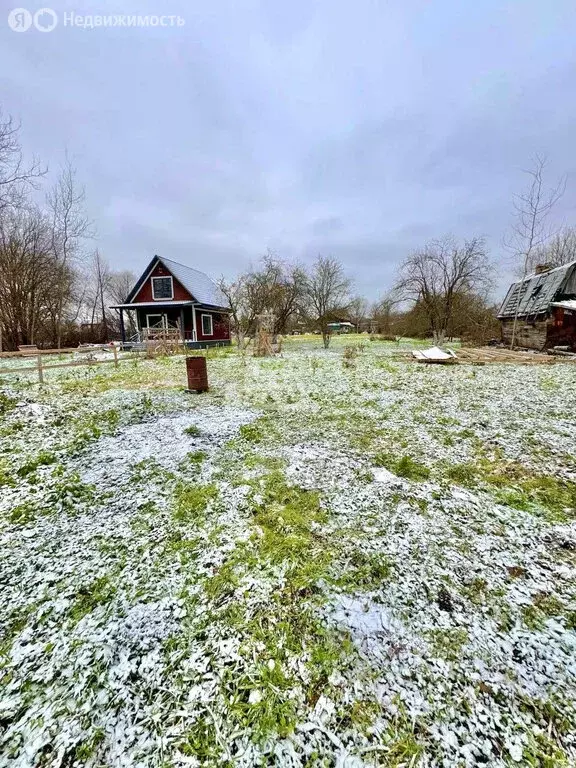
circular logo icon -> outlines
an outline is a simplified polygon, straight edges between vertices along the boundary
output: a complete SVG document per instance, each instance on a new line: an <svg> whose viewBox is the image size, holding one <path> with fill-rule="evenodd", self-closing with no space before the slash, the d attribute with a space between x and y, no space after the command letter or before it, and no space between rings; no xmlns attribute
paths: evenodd
<svg viewBox="0 0 576 768"><path fill-rule="evenodd" d="M32 23L32 15L26 8L18 8L10 11L8 15L8 25L13 31L20 32L24 32L28 30Z"/></svg>
<svg viewBox="0 0 576 768"><path fill-rule="evenodd" d="M41 32L50 32L57 26L58 20L56 12L50 8L42 8L34 13L34 24L37 30Z"/></svg>

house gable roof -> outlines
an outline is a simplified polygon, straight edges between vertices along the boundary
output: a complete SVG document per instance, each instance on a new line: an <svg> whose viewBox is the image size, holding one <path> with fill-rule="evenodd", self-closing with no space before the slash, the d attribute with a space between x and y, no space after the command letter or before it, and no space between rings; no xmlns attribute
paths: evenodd
<svg viewBox="0 0 576 768"><path fill-rule="evenodd" d="M197 303L224 309L228 309L228 303L225 296L213 280L204 273L190 267L156 255L148 265L128 295L125 303L132 303L156 265L160 262L191 295Z"/></svg>
<svg viewBox="0 0 576 768"><path fill-rule="evenodd" d="M533 315L547 311L575 271L576 261L569 263L542 273L529 275L519 281L512 284L509 289L498 313L498 318L505 318L519 316Z"/></svg>

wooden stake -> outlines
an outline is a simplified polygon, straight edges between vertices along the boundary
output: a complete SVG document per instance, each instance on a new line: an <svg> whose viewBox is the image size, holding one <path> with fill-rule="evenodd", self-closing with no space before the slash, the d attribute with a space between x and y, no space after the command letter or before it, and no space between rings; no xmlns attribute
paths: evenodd
<svg viewBox="0 0 576 768"><path fill-rule="evenodd" d="M113 345L114 363L114 365L117 369L118 365L118 357L116 345Z"/></svg>
<svg viewBox="0 0 576 768"><path fill-rule="evenodd" d="M37 365L38 371L39 383L43 383L43 375L42 358L41 354L37 354Z"/></svg>

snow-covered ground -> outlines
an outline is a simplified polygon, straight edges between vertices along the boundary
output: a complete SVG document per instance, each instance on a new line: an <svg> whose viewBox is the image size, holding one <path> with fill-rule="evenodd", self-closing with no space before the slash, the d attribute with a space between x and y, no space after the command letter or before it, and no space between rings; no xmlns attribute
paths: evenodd
<svg viewBox="0 0 576 768"><path fill-rule="evenodd" d="M573 425L576 368L568 362L550 366L423 367L404 359L402 345L337 338L326 352L318 339L287 339L281 358L256 359L227 350L210 352L211 392L202 396L186 394L182 357L48 372L43 387L30 374L0 379L0 665L0 766L366 765L473 766L576 764L576 478ZM361 343L357 355L342 356L345 345Z"/></svg>

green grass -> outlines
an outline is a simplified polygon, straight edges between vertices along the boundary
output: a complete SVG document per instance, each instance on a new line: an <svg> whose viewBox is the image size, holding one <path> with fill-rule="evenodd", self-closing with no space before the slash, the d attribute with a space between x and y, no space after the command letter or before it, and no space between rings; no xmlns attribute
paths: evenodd
<svg viewBox="0 0 576 768"><path fill-rule="evenodd" d="M14 487L16 484L16 479L11 470L7 461L3 459L0 459L0 486L7 486Z"/></svg>
<svg viewBox="0 0 576 768"><path fill-rule="evenodd" d="M477 467L472 463L452 464L446 471L446 475L448 479L460 485L467 486L471 486L475 485L477 481L478 471Z"/></svg>
<svg viewBox="0 0 576 768"><path fill-rule="evenodd" d="M8 395L3 392L0 392L0 416L4 415L10 411L15 408L17 401L16 399Z"/></svg>
<svg viewBox="0 0 576 768"><path fill-rule="evenodd" d="M366 554L360 550L356 549L345 560L345 566L338 565L339 570L334 579L335 586L350 592L363 592L381 588L390 578L392 566L388 558L382 554Z"/></svg>
<svg viewBox="0 0 576 768"><path fill-rule="evenodd" d="M205 511L210 502L214 501L218 496L218 490L215 484L190 484L180 483L177 488L175 494L175 504L173 515L174 519L179 522L193 522L198 520Z"/></svg>
<svg viewBox="0 0 576 768"><path fill-rule="evenodd" d="M245 661L243 675L232 671L222 679L223 695L229 703L228 720L250 729L255 742L265 742L272 734L288 737L298 720L299 708L305 704L313 705L328 684L328 678L335 666L352 647L346 634L326 625L321 612L326 598L321 587L322 581L329 579L329 569L333 554L329 540L323 536L321 528L328 518L317 493L288 484L280 469L273 469L250 481L250 518L253 532L248 541L239 543L214 576L206 582L205 589L214 607L212 619L242 638L240 653ZM270 584L267 600L247 612L234 594L245 589L245 578L265 578ZM202 727L192 728L184 747L189 755L195 749L201 755L214 748L202 736ZM293 664L293 658L305 658L306 676L302 679ZM302 690L301 696L294 696L294 690Z"/></svg>
<svg viewBox="0 0 576 768"><path fill-rule="evenodd" d="M32 458L31 458L18 468L17 473L19 477L24 478L32 474L41 466L46 466L56 462L56 456L50 451L41 450Z"/></svg>
<svg viewBox="0 0 576 768"><path fill-rule="evenodd" d="M411 457L407 454L398 457L388 452L382 452L375 455L374 462L376 466L385 468L397 475L404 478L419 481L424 481L430 478L430 470L427 466Z"/></svg>
<svg viewBox="0 0 576 768"><path fill-rule="evenodd" d="M572 519L576 516L576 483L553 475L540 474L518 462L482 457L475 463L471 462L451 465L445 471L446 478L462 486L473 487L482 486L493 492L499 502L520 510L544 515L552 521L564 521Z"/></svg>
<svg viewBox="0 0 576 768"><path fill-rule="evenodd" d="M241 437L246 440L252 442L261 442L264 437L264 431L261 425L257 423L241 425L239 432Z"/></svg>
<svg viewBox="0 0 576 768"><path fill-rule="evenodd" d="M199 465L203 463L206 459L208 455L206 451L200 450L189 452L186 455L186 461L191 464L195 465Z"/></svg>
<svg viewBox="0 0 576 768"><path fill-rule="evenodd" d="M99 606L109 603L117 593L117 589L110 575L106 575L96 579L91 583L79 589L75 596L74 601L69 613L71 620L75 623L81 620L84 616L93 611Z"/></svg>

